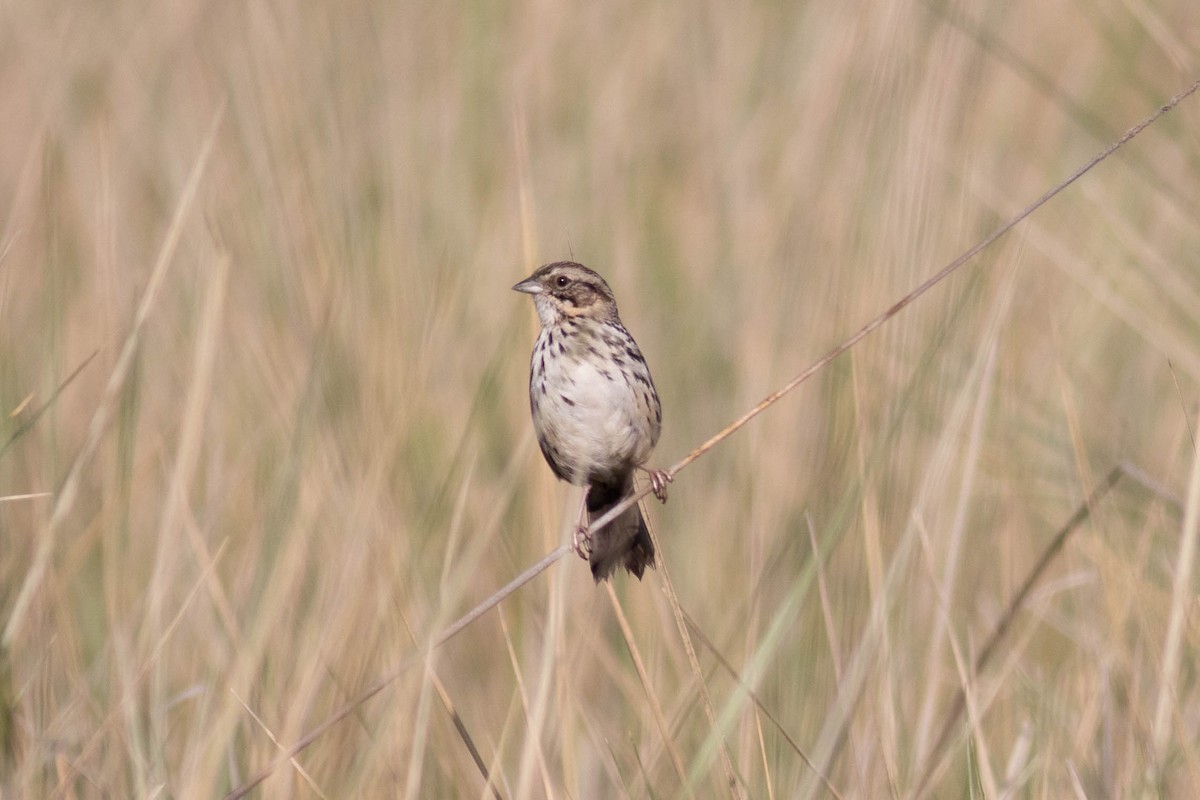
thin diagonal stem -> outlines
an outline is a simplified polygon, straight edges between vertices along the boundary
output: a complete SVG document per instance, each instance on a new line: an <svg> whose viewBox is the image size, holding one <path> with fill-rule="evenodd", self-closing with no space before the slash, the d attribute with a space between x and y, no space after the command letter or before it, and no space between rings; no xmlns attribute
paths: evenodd
<svg viewBox="0 0 1200 800"><path fill-rule="evenodd" d="M87 365L101 352L97 349L81 362L69 376L59 384L46 402L30 415L27 420L16 429L0 448L0 456L17 440L32 428L46 411L50 408L67 386L74 381Z"/></svg>
<svg viewBox="0 0 1200 800"><path fill-rule="evenodd" d="M414 653L407 657L389 673L355 698L348 702L241 785L226 795L226 800L236 800L243 797L264 780L278 767L305 749L325 732L384 689L424 658L424 653ZM556 562L573 551L564 544L530 567L440 633L429 645L429 650L438 647L456 635L519 588Z"/></svg>
<svg viewBox="0 0 1200 800"><path fill-rule="evenodd" d="M936 285L944 280L979 253L999 239L1021 222L1163 116L1200 89L1200 80L1197 80L1083 164L1070 175L933 275L796 376L781 388L767 396L752 408L684 457L666 472L670 479L743 426L760 413L814 375ZM617 517L638 500L650 492L650 488L644 488L622 501L592 523L593 528L601 527Z"/></svg>

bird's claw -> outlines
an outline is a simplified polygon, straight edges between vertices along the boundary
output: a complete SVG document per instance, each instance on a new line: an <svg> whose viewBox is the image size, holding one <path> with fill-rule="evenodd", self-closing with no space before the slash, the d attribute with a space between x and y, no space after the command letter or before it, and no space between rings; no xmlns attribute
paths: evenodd
<svg viewBox="0 0 1200 800"><path fill-rule="evenodd" d="M573 536L572 547L574 551L582 560L589 561L591 553L591 536L590 531L587 525L581 524L576 527Z"/></svg>
<svg viewBox="0 0 1200 800"><path fill-rule="evenodd" d="M669 472L662 470L647 470L649 476L652 492L657 499L664 504L667 500L667 485L673 482L673 477Z"/></svg>

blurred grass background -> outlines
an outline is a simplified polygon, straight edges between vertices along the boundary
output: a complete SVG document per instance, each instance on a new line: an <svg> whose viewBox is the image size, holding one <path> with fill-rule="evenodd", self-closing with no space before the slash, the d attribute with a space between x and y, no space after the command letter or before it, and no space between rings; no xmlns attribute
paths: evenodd
<svg viewBox="0 0 1200 800"><path fill-rule="evenodd" d="M48 494L0 502L1 790L5 797L211 797L229 791L486 595L562 541L577 494L554 481L533 443L526 392L534 313L509 287L540 263L572 256L605 274L650 363L664 402L665 431L653 463L668 466L1193 81L1200 70L1200 28L1191 3L652 3L176 3L9 3L0 8L0 442L0 495ZM649 510L682 605L843 797L914 797L931 765L934 796L1191 796L1200 791L1200 636L1183 537L1200 374L1200 107L1194 97L955 276L680 476L667 505ZM273 774L260 797L491 797L434 686L441 684L505 797L726 797L725 777L659 574L614 586L648 679L643 686L609 596L572 557L511 597ZM829 797L826 786L704 648L696 647L738 781L748 797ZM1112 465L1135 464L1160 486L1124 480L1096 506L1017 616L1012 634L981 676L966 671L1043 549ZM105 392L162 254L170 256L126 373ZM935 735L960 688L969 708L940 750ZM50 559L23 612L14 613L41 547ZM194 202L185 190L207 144Z"/></svg>

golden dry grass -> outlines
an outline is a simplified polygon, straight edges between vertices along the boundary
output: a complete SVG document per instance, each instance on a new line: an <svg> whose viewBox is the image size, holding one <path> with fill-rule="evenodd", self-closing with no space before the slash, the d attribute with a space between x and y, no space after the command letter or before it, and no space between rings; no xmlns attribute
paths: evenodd
<svg viewBox="0 0 1200 800"><path fill-rule="evenodd" d="M655 461L669 465L1045 190L1200 74L1200 33L1191 3L1018 3L477 4L7 3L0 16L0 442L0 495L49 494L0 502L0 796L213 798L235 787L563 538L575 491L555 483L533 444L525 390L534 323L528 301L507 289L539 263L572 255L606 275L655 373L666 423ZM710 724L659 574L601 590L575 558L561 561L333 727L255 790L262 797L492 797L447 709L452 703L503 797L728 797L717 741L724 740L742 793L755 798L823 797L830 792L789 736L843 797L913 797L932 768L928 791L940 797L1192 796L1200 792L1200 635L1189 550L1200 515L1194 438L1200 365L1200 102L1192 98L971 264L681 475L666 506L649 509L682 608L746 683L739 687L698 637L692 640L718 723ZM1133 464L1152 480L1121 479L1066 542L981 675L970 668L1038 557L1111 466ZM940 749L937 734L960 689L967 709Z"/></svg>

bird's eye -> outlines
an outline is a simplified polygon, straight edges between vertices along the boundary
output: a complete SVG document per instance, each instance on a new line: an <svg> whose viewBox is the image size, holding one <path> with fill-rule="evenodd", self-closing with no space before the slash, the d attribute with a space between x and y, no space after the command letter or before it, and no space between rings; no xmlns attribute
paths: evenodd
<svg viewBox="0 0 1200 800"><path fill-rule="evenodd" d="M562 276L560 275L555 282L558 287L562 288L567 286L569 282L568 276Z"/></svg>

